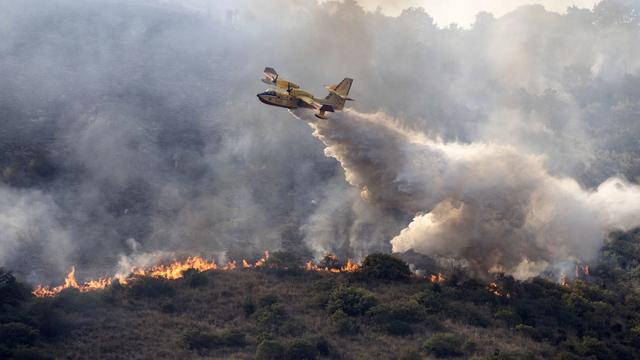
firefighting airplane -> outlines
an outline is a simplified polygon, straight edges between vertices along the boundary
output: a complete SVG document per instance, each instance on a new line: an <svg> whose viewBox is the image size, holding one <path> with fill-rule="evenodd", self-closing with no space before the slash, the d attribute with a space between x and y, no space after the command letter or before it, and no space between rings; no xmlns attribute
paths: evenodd
<svg viewBox="0 0 640 360"><path fill-rule="evenodd" d="M329 85L325 86L329 93L329 95L323 99L315 97L310 93L301 89L298 85L283 79L280 79L278 74L271 66L264 69L265 78L261 81L270 85L275 85L275 89L270 89L257 95L260 101L266 104L293 109L300 107L314 109L318 111L315 116L321 119L327 119L326 112L342 111L346 101L354 101L348 96L353 80L347 77L337 85Z"/></svg>

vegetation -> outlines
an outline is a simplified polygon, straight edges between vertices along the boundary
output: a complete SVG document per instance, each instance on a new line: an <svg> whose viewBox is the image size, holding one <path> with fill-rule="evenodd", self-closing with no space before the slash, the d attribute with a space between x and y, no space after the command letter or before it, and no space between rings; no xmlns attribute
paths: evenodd
<svg viewBox="0 0 640 360"><path fill-rule="evenodd" d="M55 298L39 299L31 297L28 288L7 271L0 271L0 358L40 359L55 358L192 358L281 359L359 359L374 354L383 359L457 358L496 359L632 359L640 357L640 299L638 278L640 263L635 257L639 252L640 230L614 234L603 249L598 263L593 264L590 275L565 286L541 277L519 282L508 276L497 276L491 292L484 281L477 280L460 270L444 273L445 281L435 284L424 278L387 276L386 270L361 273L300 272L295 276L284 276L278 271L241 270L226 272L189 273L179 280L140 279L127 286L114 286L90 294L68 289ZM401 269L396 265L398 257L369 256L369 265L377 269Z"/></svg>

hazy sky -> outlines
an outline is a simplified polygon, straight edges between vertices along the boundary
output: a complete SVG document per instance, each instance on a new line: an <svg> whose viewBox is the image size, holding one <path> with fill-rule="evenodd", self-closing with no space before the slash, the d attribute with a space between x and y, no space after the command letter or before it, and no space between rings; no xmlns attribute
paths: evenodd
<svg viewBox="0 0 640 360"><path fill-rule="evenodd" d="M401 10L410 7L423 7L435 20L438 25L445 26L451 23L456 23L462 26L467 26L474 22L475 16L478 12L485 11L490 12L497 16L500 16L515 9L520 6L524 5L539 4L543 5L547 10L564 13L568 7L573 6L591 9L600 0L355 0L369 10L375 10L378 6L382 7L384 13L391 15L395 15L399 14ZM319 0L323 2L328 0Z"/></svg>

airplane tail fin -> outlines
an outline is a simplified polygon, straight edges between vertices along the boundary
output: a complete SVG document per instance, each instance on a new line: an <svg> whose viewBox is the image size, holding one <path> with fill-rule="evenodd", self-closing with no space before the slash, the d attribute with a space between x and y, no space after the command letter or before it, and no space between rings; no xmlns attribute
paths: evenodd
<svg viewBox="0 0 640 360"><path fill-rule="evenodd" d="M327 90L329 91L329 95L325 99L327 104L329 104L337 110L342 110L346 101L353 101L354 99L348 97L349 92L353 81L353 79L349 78L345 78L337 85L330 85L326 86Z"/></svg>

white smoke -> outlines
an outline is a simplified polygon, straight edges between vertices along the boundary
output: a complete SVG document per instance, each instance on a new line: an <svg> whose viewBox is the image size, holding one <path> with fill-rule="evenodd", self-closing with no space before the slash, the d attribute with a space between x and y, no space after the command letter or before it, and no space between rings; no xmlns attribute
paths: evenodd
<svg viewBox="0 0 640 360"><path fill-rule="evenodd" d="M545 166L545 157L524 153L513 146L490 143L463 144L433 139L421 133L403 129L399 122L382 113L364 114L349 110L325 120L317 120L308 114L298 113L314 130L314 135L326 145L325 154L338 160L344 170L346 181L360 190L362 198L385 209L398 210L415 217L409 225L390 241L394 251L403 252L412 249L422 254L452 257L466 260L477 270L506 272L520 278L527 278L538 274L547 267L568 260L589 260L595 256L608 232L615 229L625 230L640 224L640 186L616 177L610 178L595 189L584 189L575 179L550 175Z"/></svg>

